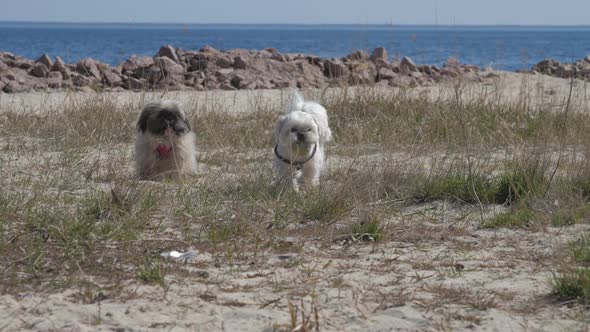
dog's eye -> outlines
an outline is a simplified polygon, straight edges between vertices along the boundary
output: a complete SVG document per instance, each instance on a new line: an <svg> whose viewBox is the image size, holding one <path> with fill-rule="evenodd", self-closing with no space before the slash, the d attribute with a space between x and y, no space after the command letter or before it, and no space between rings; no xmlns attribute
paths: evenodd
<svg viewBox="0 0 590 332"><path fill-rule="evenodd" d="M291 130L291 132L295 132L298 130L295 128L291 128L290 132Z"/></svg>
<svg viewBox="0 0 590 332"><path fill-rule="evenodd" d="M307 128L306 131L309 132L311 131L311 128Z"/></svg>

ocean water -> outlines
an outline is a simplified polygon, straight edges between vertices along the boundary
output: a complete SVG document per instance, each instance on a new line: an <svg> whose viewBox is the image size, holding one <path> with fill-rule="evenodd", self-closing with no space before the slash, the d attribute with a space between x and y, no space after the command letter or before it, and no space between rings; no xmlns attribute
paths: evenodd
<svg viewBox="0 0 590 332"><path fill-rule="evenodd" d="M187 49L199 49L206 44L222 50L237 48L253 49L276 48L281 52L313 54L325 57L342 57L357 49L369 51L378 46L386 47L390 57L411 56L416 63L431 64L442 64L446 58L453 56L466 63L506 70L528 68L544 58L552 58L564 62L580 59L590 54L590 26L566 27L552 26L422 26L356 25L246 25L212 24L93 24L0 22L0 49L33 59L44 53L61 57L67 62L75 62L86 57L91 57L110 64L118 64L133 54L153 56L164 43Z"/></svg>

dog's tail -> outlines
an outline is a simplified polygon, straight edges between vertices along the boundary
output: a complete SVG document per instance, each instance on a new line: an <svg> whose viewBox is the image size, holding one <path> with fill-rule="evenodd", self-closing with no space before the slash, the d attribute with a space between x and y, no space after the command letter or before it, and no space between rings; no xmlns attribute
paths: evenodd
<svg viewBox="0 0 590 332"><path fill-rule="evenodd" d="M293 89L289 98L288 109L288 113L299 110L303 107L304 101L304 99L297 89Z"/></svg>

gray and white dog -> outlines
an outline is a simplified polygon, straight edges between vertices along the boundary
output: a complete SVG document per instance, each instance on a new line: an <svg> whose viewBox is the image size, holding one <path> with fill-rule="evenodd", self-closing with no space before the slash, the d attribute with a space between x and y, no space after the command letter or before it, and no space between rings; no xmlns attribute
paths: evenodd
<svg viewBox="0 0 590 332"><path fill-rule="evenodd" d="M287 113L279 117L274 128L274 136L276 143L274 150L275 156L274 167L279 180L291 182L294 189L298 191L301 184L305 186L318 186L325 161L324 145L332 139L332 133L329 127L327 113L324 107L317 103L305 100L297 91L293 91Z"/></svg>
<svg viewBox="0 0 590 332"><path fill-rule="evenodd" d="M158 180L165 178L181 179L196 173L196 139L185 113L176 101L166 100L147 103L139 116L137 123L137 131L135 147L136 173L140 179Z"/></svg>

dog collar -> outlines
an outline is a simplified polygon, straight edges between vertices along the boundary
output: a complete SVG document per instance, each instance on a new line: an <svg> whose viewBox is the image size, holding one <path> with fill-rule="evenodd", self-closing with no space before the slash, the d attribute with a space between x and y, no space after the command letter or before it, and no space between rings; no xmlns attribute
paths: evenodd
<svg viewBox="0 0 590 332"><path fill-rule="evenodd" d="M290 165L294 165L295 166L297 170L301 170L304 164L313 158L317 150L317 144L314 144L313 150L310 156L304 160L302 161L296 161L294 162L288 159L281 156L278 151L278 144L274 147L274 152L277 157L283 162Z"/></svg>

